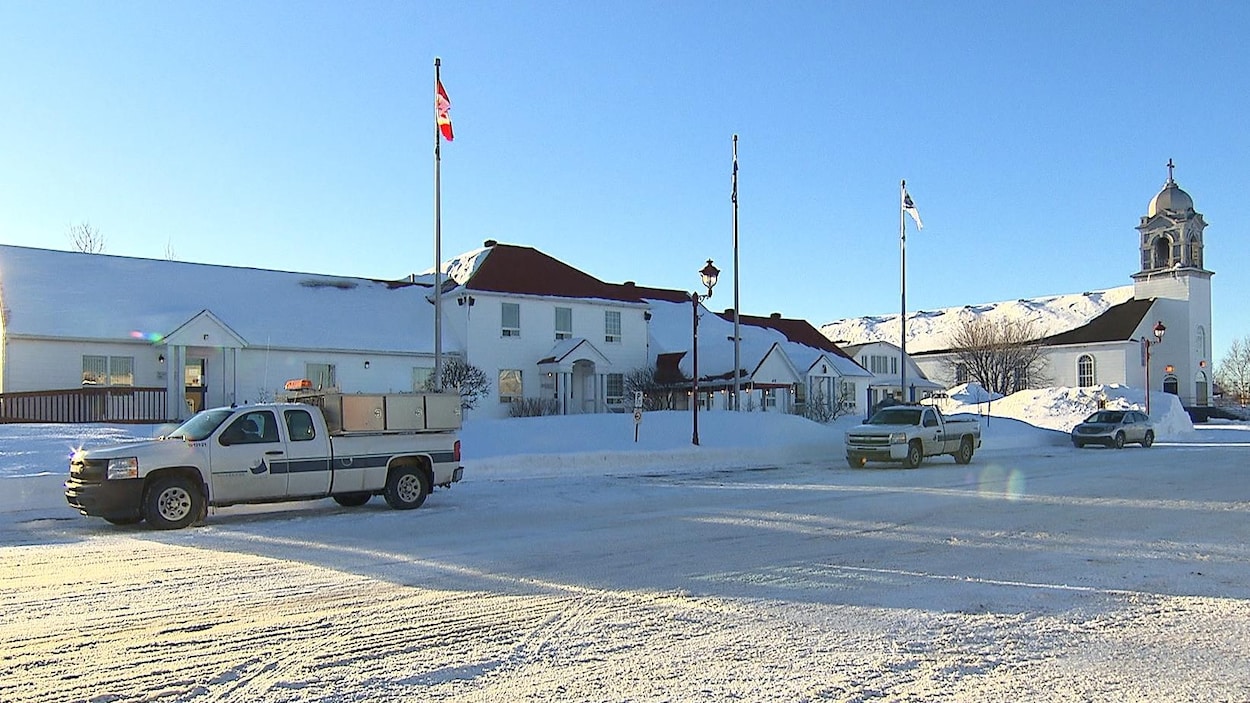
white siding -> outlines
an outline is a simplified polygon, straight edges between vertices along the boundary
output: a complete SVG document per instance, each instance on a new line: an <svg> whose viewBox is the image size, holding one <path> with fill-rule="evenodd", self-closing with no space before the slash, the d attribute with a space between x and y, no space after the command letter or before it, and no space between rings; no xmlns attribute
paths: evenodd
<svg viewBox="0 0 1250 703"><path fill-rule="evenodd" d="M550 386L544 390L538 362L547 356L560 341L555 337L555 307L572 309L572 333L574 338L584 338L610 361L609 366L596 365L596 389L601 393L604 386L603 375L609 373L627 374L632 369L646 366L648 337L644 306L606 301L599 302L562 298L530 297L472 292L475 303L468 312L466 342L466 351L469 363L483 370L491 382L491 391L474 412L476 417L508 417L509 405L499 402L497 380L500 369L521 369L525 398L547 397L552 393ZM503 337L501 333L501 305L503 301L520 303L521 332L519 336ZM620 311L621 342L606 342L604 332L604 310Z"/></svg>

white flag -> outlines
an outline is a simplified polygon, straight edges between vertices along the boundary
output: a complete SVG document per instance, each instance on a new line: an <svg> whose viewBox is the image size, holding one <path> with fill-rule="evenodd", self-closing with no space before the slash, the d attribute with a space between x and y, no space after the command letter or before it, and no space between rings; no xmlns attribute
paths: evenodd
<svg viewBox="0 0 1250 703"><path fill-rule="evenodd" d="M917 209L906 190L905 185L902 188L902 208L906 213L910 215L915 222L918 230L923 230L923 225Z"/></svg>

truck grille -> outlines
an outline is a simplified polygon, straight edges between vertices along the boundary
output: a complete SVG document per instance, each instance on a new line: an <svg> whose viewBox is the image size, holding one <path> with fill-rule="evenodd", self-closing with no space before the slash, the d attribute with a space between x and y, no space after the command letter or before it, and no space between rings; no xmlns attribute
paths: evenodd
<svg viewBox="0 0 1250 703"><path fill-rule="evenodd" d="M105 481L108 461L98 460L92 460L86 461L79 459L74 459L70 465L70 472L71 478L83 483L101 483Z"/></svg>
<svg viewBox="0 0 1250 703"><path fill-rule="evenodd" d="M849 443L856 446L883 447L889 446L889 437L877 435L861 435L853 434L848 437Z"/></svg>

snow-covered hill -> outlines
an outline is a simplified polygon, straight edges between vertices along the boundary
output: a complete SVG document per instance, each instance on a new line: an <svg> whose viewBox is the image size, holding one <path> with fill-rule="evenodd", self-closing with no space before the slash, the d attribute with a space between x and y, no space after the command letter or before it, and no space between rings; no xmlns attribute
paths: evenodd
<svg viewBox="0 0 1250 703"><path fill-rule="evenodd" d="M963 321L975 316L983 316L990 319L1020 319L1030 321L1040 336L1057 334L1083 325L1112 307L1133 298L1133 286L1123 286L1111 289L1074 294L946 308L932 311L909 311L907 318L907 349L912 352L922 352L949 348L949 339ZM820 331L840 346L882 341L898 344L900 340L900 314L894 314L840 319L820 326Z"/></svg>

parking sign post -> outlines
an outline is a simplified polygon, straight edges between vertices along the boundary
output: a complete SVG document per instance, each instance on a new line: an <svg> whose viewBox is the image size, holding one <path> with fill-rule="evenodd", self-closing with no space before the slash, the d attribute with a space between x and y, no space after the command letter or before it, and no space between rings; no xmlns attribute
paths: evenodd
<svg viewBox="0 0 1250 703"><path fill-rule="evenodd" d="M633 410L635 430L634 440L637 444L639 436L639 428L642 420L643 398L643 393L640 391L634 391L634 403Z"/></svg>

